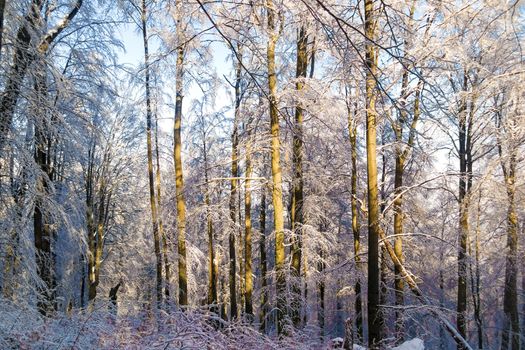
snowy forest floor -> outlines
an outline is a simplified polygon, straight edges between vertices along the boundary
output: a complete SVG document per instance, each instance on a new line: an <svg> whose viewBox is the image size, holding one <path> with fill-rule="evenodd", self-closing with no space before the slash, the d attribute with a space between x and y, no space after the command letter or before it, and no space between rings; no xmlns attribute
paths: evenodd
<svg viewBox="0 0 525 350"><path fill-rule="evenodd" d="M223 349L313 349L335 349L333 339L320 340L318 330L312 329L279 339L262 334L253 326L239 322L231 324L212 318L208 315L194 311L168 313L160 310L155 316L150 312L141 312L134 316L116 317L105 306L91 311L74 311L51 318L43 318L33 307L22 307L0 299L0 349L210 349L214 350ZM391 350L424 350L423 340L413 339ZM367 350L363 347L354 345L354 350ZM221 327L217 330L217 322L221 323Z"/></svg>

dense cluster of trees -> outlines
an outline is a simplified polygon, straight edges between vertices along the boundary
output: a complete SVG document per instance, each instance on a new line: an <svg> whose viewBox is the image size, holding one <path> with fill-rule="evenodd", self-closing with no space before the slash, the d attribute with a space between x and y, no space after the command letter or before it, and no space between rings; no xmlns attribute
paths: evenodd
<svg viewBox="0 0 525 350"><path fill-rule="evenodd" d="M309 331L322 337L346 335L346 342L367 343L370 348L381 348L424 333L435 348L496 348L517 350L525 347L525 266L519 257L524 253L522 155L524 144L524 9L519 1L491 0L434 1L430 0L300 0L215 1L201 0L129 0L88 2L80 0L0 0L0 289L2 301L33 307L49 318L68 310L90 311L106 303L120 314L179 309L214 314L216 328L227 322L248 323L262 332L287 337ZM118 32L136 39L137 66L122 61L124 47Z"/></svg>

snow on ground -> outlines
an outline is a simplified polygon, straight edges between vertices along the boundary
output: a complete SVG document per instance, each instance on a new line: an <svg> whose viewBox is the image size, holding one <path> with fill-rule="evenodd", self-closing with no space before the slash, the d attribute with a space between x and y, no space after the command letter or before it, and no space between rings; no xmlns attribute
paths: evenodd
<svg viewBox="0 0 525 350"><path fill-rule="evenodd" d="M42 318L34 308L17 305L0 298L0 349L76 349L80 350L103 349L188 349L237 350L257 349L266 350L295 349L299 350L322 349L317 330L315 334L298 333L280 340L261 334L256 326L240 323L230 324L199 310L182 312L178 311L165 312L161 311L154 315L151 311L147 311L116 317L108 310L107 305L97 306L94 311L74 311L67 315L61 314L51 318Z"/></svg>
<svg viewBox="0 0 525 350"><path fill-rule="evenodd" d="M423 350L425 349L424 345L424 341L418 338L413 339L405 342L398 346L391 349L392 350Z"/></svg>
<svg viewBox="0 0 525 350"><path fill-rule="evenodd" d="M424 341L418 338L414 338L414 339L407 341L396 347L390 348L390 350L425 350ZM331 349L338 349L342 348L344 342L344 338L335 338L331 340ZM360 345L354 344L353 346L353 350L367 350L367 348Z"/></svg>
<svg viewBox="0 0 525 350"><path fill-rule="evenodd" d="M79 349L83 350L98 349L183 349L242 350L252 349L269 350L316 350L325 348L334 349L330 342L323 344L319 342L318 329L305 330L279 340L259 333L256 326L240 323L230 324L200 311L173 311L169 313L162 311L155 315L147 311L131 315L116 317L104 306L90 312L86 310L73 312L67 315L61 314L52 318L43 319L34 308L15 305L0 298L0 349ZM423 340L416 338L390 350L424 350ZM354 345L353 350L367 350L362 346ZM337 343L342 345L343 338L339 338Z"/></svg>

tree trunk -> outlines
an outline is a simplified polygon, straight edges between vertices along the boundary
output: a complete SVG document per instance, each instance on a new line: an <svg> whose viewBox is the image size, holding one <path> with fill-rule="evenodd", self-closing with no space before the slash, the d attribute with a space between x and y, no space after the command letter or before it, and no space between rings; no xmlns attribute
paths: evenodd
<svg viewBox="0 0 525 350"><path fill-rule="evenodd" d="M402 265L404 261L402 246L403 242L402 236L403 234L403 218L404 214L402 209L403 199L402 190L403 192L403 181L405 160L399 147L403 140L398 137L397 138L398 145L396 147L395 166L394 185L394 193L395 197L393 205L394 209L394 251ZM401 343L404 338L404 324L402 307L404 306L404 282L401 276L401 272L395 267L394 271L395 275L394 277L395 303L396 307L395 312L395 335L397 343ZM402 137L401 131L400 136Z"/></svg>
<svg viewBox="0 0 525 350"><path fill-rule="evenodd" d="M351 152L351 202L352 224L352 229L354 252L354 262L356 271L355 294L355 300L354 304L355 314L354 316L356 325L357 332L356 332L358 343L364 341L363 328L362 297L361 292L361 282L359 274L361 266L360 249L360 239L357 196L357 125L356 120L357 108L357 100L353 104L353 111L352 108L352 103L347 99L348 124Z"/></svg>
<svg viewBox="0 0 525 350"><path fill-rule="evenodd" d="M388 288L387 278L388 274L387 253L385 243L381 242L379 245L380 253L379 251L380 271L380 287L379 306L380 304L379 310L381 329L385 331L382 337L388 337L387 328L386 329L387 316L385 306L388 302ZM386 171L387 161L385 153L382 151L381 178L380 182L381 186L380 191L380 215L385 212L386 200ZM383 128L381 138L381 147L387 144L386 137L386 130Z"/></svg>
<svg viewBox="0 0 525 350"><path fill-rule="evenodd" d="M109 205L105 205L110 198L110 193L107 188L106 181L107 164L109 161L109 154L106 152L103 157L101 169L101 173L98 179L94 176L96 142L93 138L93 142L88 153L88 167L86 177L86 195L87 217L88 245L88 264L87 268L88 272L88 300L90 308L94 307L93 302L97 295L97 288L99 284L99 279L104 243L105 228ZM95 202L95 191L98 186L98 191L96 205ZM98 180L98 184L93 182Z"/></svg>
<svg viewBox="0 0 525 350"><path fill-rule="evenodd" d="M111 288L109 294L110 306L110 310L114 312L116 312L117 302L117 294L122 282L119 282L117 285Z"/></svg>
<svg viewBox="0 0 525 350"><path fill-rule="evenodd" d="M96 288L98 287L100 280L100 269L102 261L102 257L105 235L105 222L106 210L107 210L105 205L106 201L106 186L104 177L100 185L99 201L96 231L96 238L94 250L93 255L94 255L93 278L92 282L90 285L90 295L89 299L93 300L97 293Z"/></svg>
<svg viewBox="0 0 525 350"><path fill-rule="evenodd" d="M302 318L303 320L303 324L307 326L308 320L308 313L306 309L308 304L308 262L306 254L302 254L303 265L302 278L304 285L304 293L303 299L305 306ZM310 67L309 78L312 79L314 75L315 69L315 63L316 43L315 45L316 39L314 35L312 42L312 48L310 58ZM303 219L304 217L304 210L303 212Z"/></svg>
<svg viewBox="0 0 525 350"><path fill-rule="evenodd" d="M344 333L344 338L343 349L348 350L353 350L354 346L354 338L353 323L351 318L349 318L345 320L344 325L345 332Z"/></svg>
<svg viewBox="0 0 525 350"><path fill-rule="evenodd" d="M158 219L159 233L162 240L162 252L164 261L165 279L164 293L166 298L166 302L169 303L170 299L170 291L171 269L171 264L169 258L169 240L163 226L162 213L161 186L161 175L160 160L158 140L158 116L155 112L155 139L156 161L156 191Z"/></svg>
<svg viewBox="0 0 525 350"><path fill-rule="evenodd" d="M236 254L235 237L237 225L236 200L239 182L238 179L239 174L238 167L238 159L239 155L238 146L239 140L238 129L238 125L240 117L241 91L242 56L239 47L238 58L236 69L235 100L235 112L232 136L232 162L231 167L230 200L229 204L230 218L234 226L229 235L229 257L230 261L229 274L230 298L230 317L232 320L238 317L236 278Z"/></svg>
<svg viewBox="0 0 525 350"><path fill-rule="evenodd" d="M206 182L206 191L205 196L206 214L208 243L208 304L212 305L217 303L217 291L215 271L215 258L213 236L213 223L211 215L209 190L207 170L205 174Z"/></svg>
<svg viewBox="0 0 525 350"><path fill-rule="evenodd" d="M154 251L156 259L156 293L157 307L160 309L162 302L162 260L160 244L160 237L158 221L157 200L155 193L155 182L153 164L152 135L152 112L151 103L150 80L149 54L146 19L147 19L147 13L146 0L142 0L142 11L141 15L142 33L144 49L145 77L146 105L146 114L147 150L148 170L149 190L151 214L152 219L154 243Z"/></svg>
<svg viewBox="0 0 525 350"><path fill-rule="evenodd" d="M508 201L507 214L507 237L505 275L505 280L503 302L503 309L505 317L502 338L501 349L504 350L510 349L514 350L519 349L520 343L520 330L518 308L518 295L517 286L518 264L518 219L515 201L516 188L515 177L517 162L517 148L510 141L508 147L508 162L503 159L501 140L497 140L499 141L498 147L500 158L501 167L503 172ZM515 122L508 126L514 130L518 127Z"/></svg>
<svg viewBox="0 0 525 350"><path fill-rule="evenodd" d="M266 230L266 185L263 185L261 192L260 209L260 230L260 239L259 244L260 258L261 280L261 293L260 316L260 328L261 332L266 333L266 321L268 304L268 296L267 269L266 244L266 238L265 234Z"/></svg>
<svg viewBox="0 0 525 350"><path fill-rule="evenodd" d="M275 49L278 37L275 26L275 11L273 0L266 0L267 13L267 20L269 35L267 46L267 66L268 72L269 104L271 139L271 150L272 188L272 199L274 210L275 252L276 291L277 305L277 324L278 334L283 334L284 330L284 320L286 313L286 280L284 268L285 258L284 233L284 211L282 195L282 174L280 162L279 116L276 98L277 88L277 80L275 66Z"/></svg>
<svg viewBox="0 0 525 350"><path fill-rule="evenodd" d="M52 233L50 230L49 215L44 208L44 198L49 195L49 187L48 183L49 179L45 179L41 174L37 180L37 197L35 200L35 205L33 217L34 227L34 235L37 270L39 276L44 283L44 289L40 291L38 306L39 312L45 316L52 310L52 291L54 275L51 251L52 241ZM41 130L36 130L36 143L37 147L35 155L36 162L41 169L45 173L47 153L46 146L42 142L44 137Z"/></svg>
<svg viewBox="0 0 525 350"><path fill-rule="evenodd" d="M319 274L317 286L318 288L318 302L319 300L318 309L318 322L320 330L320 337L322 342L324 340L325 332L325 278L324 274L325 266L324 257L325 253L321 250L319 253L319 260L317 265L317 269Z"/></svg>
<svg viewBox="0 0 525 350"><path fill-rule="evenodd" d="M319 252L319 256L317 264L318 279L317 279L318 313L318 323L320 330L320 338L323 342L325 335L326 318L325 307L326 286L325 275L326 263L325 261L326 253L324 249L320 248ZM319 226L319 233L325 233L328 227L326 222L323 218Z"/></svg>
<svg viewBox="0 0 525 350"><path fill-rule="evenodd" d="M245 304L246 291L245 287L245 269L244 256L245 258L244 249L245 245L244 236L244 226L241 230L241 225L244 221L242 216L241 203L244 196L244 192L240 188L240 179L238 183L239 186L237 192L237 202L236 211L238 215L238 238L236 247L237 251L236 255L238 258L238 281L239 291L237 294L237 302L239 313L243 312ZM240 156L240 147L239 149L239 158ZM241 171L239 167L239 174Z"/></svg>
<svg viewBox="0 0 525 350"><path fill-rule="evenodd" d="M218 298L220 305L220 313L221 317L224 321L228 321L228 317L226 309L227 304L227 292L226 273L221 273L218 269L218 273L217 275L219 284L218 285ZM221 270L225 264L222 261L221 250L217 251L217 255L216 259L218 264L221 263ZM222 239L218 242L218 246L225 246L224 242ZM226 223L227 219L221 214L220 220ZM226 254L223 255L226 256Z"/></svg>
<svg viewBox="0 0 525 350"><path fill-rule="evenodd" d="M523 296L523 292L522 294L522 298L521 313L522 317L521 330L521 334L525 334L525 305ZM521 263L521 287L522 291L525 291L525 262L522 258ZM521 233L522 240L524 237L525 239L525 224L522 224ZM525 341L521 341L520 346L520 350L525 350ZM522 247L523 245L523 239L522 241Z"/></svg>
<svg viewBox="0 0 525 350"><path fill-rule="evenodd" d="M477 328L478 348L479 350L483 349L483 325L481 311L481 290L480 261L480 246L479 240L480 228L481 206L481 191L480 191L478 200L476 221L476 225L474 241L475 270L474 272L472 264L469 265L470 269L471 283L471 293L474 310L474 318ZM469 242L469 255L472 256L472 242Z"/></svg>
<svg viewBox="0 0 525 350"><path fill-rule="evenodd" d="M405 142L404 137L404 130L408 121L408 115L406 107L406 103L409 95L409 68L405 67L403 72L401 85L400 108L397 122L394 123L394 134L396 138L395 157L394 194L395 196L393 205L394 211L394 251L401 264L404 264L403 247L403 240L402 236L404 232L403 221L404 217L403 208L403 181L405 164L409 150L413 145L413 135L416 124L419 118L419 93L416 91L416 99L412 121L412 130L409 131L409 139L407 143L407 148L402 147ZM398 344L403 342L404 338L404 322L402 309L404 305L404 282L400 271L395 266L394 273L395 306L395 337ZM416 0L414 0L410 8L409 15L409 24L405 39L405 54L411 48L412 22L416 6ZM421 79L416 90L419 91Z"/></svg>
<svg viewBox="0 0 525 350"><path fill-rule="evenodd" d="M81 272L81 276L80 295L80 305L79 303L80 308L84 308L85 306L85 291L86 271L86 267L84 255L81 255L79 259Z"/></svg>
<svg viewBox="0 0 525 350"><path fill-rule="evenodd" d="M183 73L184 55L185 47L183 43L181 18L182 16L182 0L176 1L176 17L177 57L176 64L176 97L174 127L174 156L176 187L177 215L178 233L177 241L178 259L178 277L179 299L179 306L188 306L187 277L186 246L185 232L186 234L186 206L184 196L184 183L183 178L182 155L181 127L182 119L183 85Z"/></svg>
<svg viewBox="0 0 525 350"><path fill-rule="evenodd" d="M439 307L444 310L445 307L446 293L445 288L444 267L442 263L439 267L439 275L438 279L439 293ZM441 241L445 239L446 226L448 213L445 205L442 200L441 205L441 210L440 237ZM440 324L439 329L439 350L446 350L446 346L447 340L445 334L445 328L443 324ZM439 261L444 261L445 257L445 252L443 247L439 247Z"/></svg>
<svg viewBox="0 0 525 350"><path fill-rule="evenodd" d="M203 135L204 168L205 182L205 197L206 215L207 225L208 247L208 258L209 262L208 267L208 274L209 278L208 282L208 304L212 313L218 313L217 306L217 270L215 262L214 240L213 229L213 223L210 205L210 194L208 168L207 149L206 135Z"/></svg>
<svg viewBox="0 0 525 350"><path fill-rule="evenodd" d="M54 234L52 228L51 216L46 201L52 195L53 187L52 183L53 179L54 164L51 163L52 141L50 138L52 132L48 106L46 102L48 98L47 87L47 73L45 63L43 58L38 60L35 70L35 90L36 98L35 105L39 108L34 110L35 136L35 162L39 168L39 173L36 179L36 192L35 205L33 214L34 236L37 271L39 276L44 283L44 289L40 291L38 306L39 311L45 316L50 312L56 309L54 294L55 280L54 264L52 252L52 243Z"/></svg>
<svg viewBox="0 0 525 350"><path fill-rule="evenodd" d="M372 349L377 349L381 338L381 321L379 305L379 249L378 240L380 227L379 222L380 217L378 195L376 148L377 148L376 132L377 114L375 108L377 89L376 85L377 63L377 49L372 41L375 40L377 31L377 13L375 0L365 0L365 33L368 39L366 43L366 122L367 166L368 206L368 298L368 311L369 347Z"/></svg>
<svg viewBox="0 0 525 350"><path fill-rule="evenodd" d="M303 202L303 189L304 185L303 172L303 121L304 117L303 109L300 102L296 103L294 130L293 137L293 161L294 173L292 194L291 223L293 234L291 251L292 257L291 265L292 281L291 319L297 328L301 321L301 281L302 247L302 227L304 223ZM306 29L303 24L299 30L297 42L296 80L296 89L299 93L303 89L307 71L307 38Z"/></svg>
<svg viewBox="0 0 525 350"><path fill-rule="evenodd" d="M252 261L252 234L251 211L251 183L250 178L252 175L252 163L251 159L252 155L251 142L250 138L252 133L248 132L248 138L246 148L245 194L245 244L244 249L245 271L245 313L249 318L250 322L253 317L253 305L252 296L253 292Z"/></svg>
<svg viewBox="0 0 525 350"><path fill-rule="evenodd" d="M94 166L96 146L96 142L93 138L93 141L88 152L88 161L86 179L86 213L88 249L88 264L87 268L88 274L88 303L95 299L96 295L95 276L95 252L97 233L95 226L94 212L94 196L95 186L94 182L95 180L93 170L94 172Z"/></svg>
<svg viewBox="0 0 525 350"><path fill-rule="evenodd" d="M459 334L466 339L467 323L467 263L467 247L469 227L468 216L468 186L470 174L467 173L468 168L467 159L469 150L467 146L467 106L465 97L459 109L459 152L460 168L459 191L459 236L458 259L458 279L457 302L457 326ZM463 91L466 92L468 87L468 79L466 70L465 69L463 80ZM457 345L458 350L465 350L463 342L458 342Z"/></svg>

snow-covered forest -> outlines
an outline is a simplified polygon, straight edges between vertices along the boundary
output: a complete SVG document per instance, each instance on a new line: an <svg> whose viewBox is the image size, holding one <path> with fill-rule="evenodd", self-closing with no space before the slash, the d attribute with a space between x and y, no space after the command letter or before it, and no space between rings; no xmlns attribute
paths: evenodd
<svg viewBox="0 0 525 350"><path fill-rule="evenodd" d="M515 0L0 0L0 349L424 349L525 349L525 160L525 2Z"/></svg>

